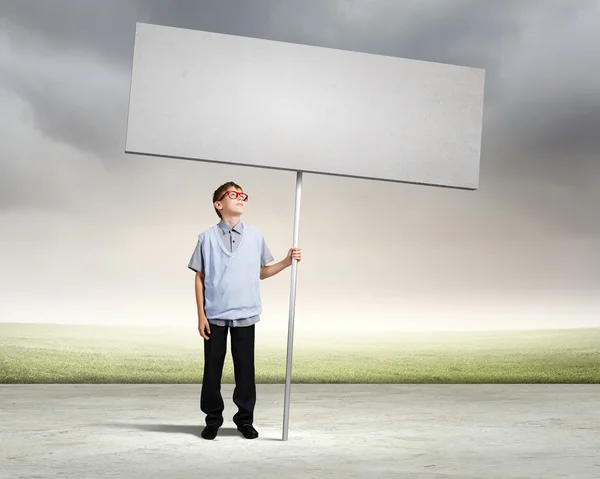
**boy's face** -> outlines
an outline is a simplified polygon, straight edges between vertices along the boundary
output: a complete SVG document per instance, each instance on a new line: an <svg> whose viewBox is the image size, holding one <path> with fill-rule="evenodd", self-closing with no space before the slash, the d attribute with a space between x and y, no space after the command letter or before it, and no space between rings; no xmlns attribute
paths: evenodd
<svg viewBox="0 0 600 479"><path fill-rule="evenodd" d="M247 196L243 194L237 197L236 193L243 193L243 190L231 187L226 192L215 204L220 211L222 215L231 216L240 216L244 212Z"/></svg>

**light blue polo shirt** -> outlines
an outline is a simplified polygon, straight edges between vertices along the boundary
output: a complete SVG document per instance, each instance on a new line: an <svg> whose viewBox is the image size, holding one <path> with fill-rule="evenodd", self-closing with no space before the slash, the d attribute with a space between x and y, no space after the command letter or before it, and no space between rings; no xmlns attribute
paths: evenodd
<svg viewBox="0 0 600 479"><path fill-rule="evenodd" d="M240 222L232 228L222 220L218 224L198 235L198 240L188 266L192 271L205 273L205 309L210 324L235 327L249 326L260 321L260 296L258 283L261 268L274 260L260 230ZM257 312L246 317L240 317L240 308L246 312ZM224 301L230 304L223 309ZM228 315L227 310L231 317L222 317Z"/></svg>

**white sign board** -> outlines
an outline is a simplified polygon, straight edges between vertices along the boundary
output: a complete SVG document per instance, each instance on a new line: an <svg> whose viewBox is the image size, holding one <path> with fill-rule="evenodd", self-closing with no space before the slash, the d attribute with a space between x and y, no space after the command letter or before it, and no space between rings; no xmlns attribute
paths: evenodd
<svg viewBox="0 0 600 479"><path fill-rule="evenodd" d="M138 23L135 40L126 144L126 153L132 153L297 171L469 189L478 189L485 71L481 69L200 31Z"/></svg>

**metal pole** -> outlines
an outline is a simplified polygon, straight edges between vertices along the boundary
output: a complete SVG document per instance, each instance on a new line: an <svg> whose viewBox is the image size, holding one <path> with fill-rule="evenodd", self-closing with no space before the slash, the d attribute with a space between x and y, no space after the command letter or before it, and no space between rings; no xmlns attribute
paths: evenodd
<svg viewBox="0 0 600 479"><path fill-rule="evenodd" d="M284 402L283 429L282 441L286 441L288 436L290 397L292 366L293 338L294 330L295 305L296 295L297 271L297 260L292 259L291 276L290 300L289 311L288 335L287 348L286 371L285 393ZM293 238L293 247L298 249L299 237L299 225L301 196L302 178L302 172L298 170L296 178L296 189Z"/></svg>

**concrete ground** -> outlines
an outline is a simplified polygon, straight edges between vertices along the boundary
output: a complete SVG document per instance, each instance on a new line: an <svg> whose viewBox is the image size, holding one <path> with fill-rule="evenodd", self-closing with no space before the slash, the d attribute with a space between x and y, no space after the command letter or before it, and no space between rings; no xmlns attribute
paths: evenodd
<svg viewBox="0 0 600 479"><path fill-rule="evenodd" d="M292 385L289 437L282 442L284 385L259 385L255 425L261 437L252 441L242 438L230 420L235 411L232 398L233 385L223 385L226 421L216 440L207 442L199 437L205 421L199 410L199 386L181 385L0 385L0 479L25 478L189 478L193 477L238 478L441 478L528 478L552 478L587 479L600 478L600 385Z"/></svg>

